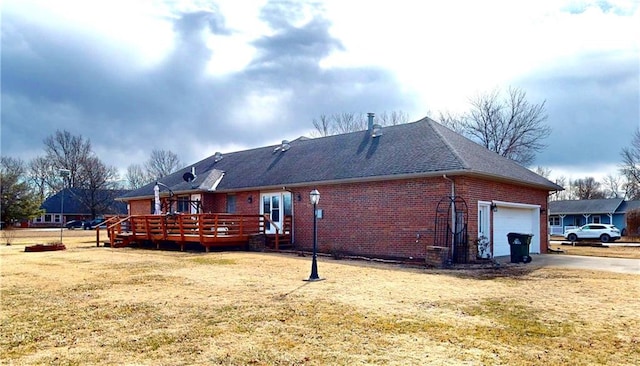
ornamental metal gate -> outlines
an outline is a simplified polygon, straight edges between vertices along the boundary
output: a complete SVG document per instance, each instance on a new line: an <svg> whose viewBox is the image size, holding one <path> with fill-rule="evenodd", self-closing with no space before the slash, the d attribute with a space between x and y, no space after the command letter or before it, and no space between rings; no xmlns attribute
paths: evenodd
<svg viewBox="0 0 640 366"><path fill-rule="evenodd" d="M469 250L467 229L468 227L468 208L466 203L461 197L457 196L454 197L448 196L441 199L437 206L435 220L435 241L434 245L449 248L449 254L448 258L450 263L467 263Z"/></svg>

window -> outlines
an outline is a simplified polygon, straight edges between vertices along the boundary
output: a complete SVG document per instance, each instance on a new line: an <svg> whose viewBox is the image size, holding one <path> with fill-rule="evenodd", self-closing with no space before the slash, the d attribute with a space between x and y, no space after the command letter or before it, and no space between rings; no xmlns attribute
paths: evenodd
<svg viewBox="0 0 640 366"><path fill-rule="evenodd" d="M55 214L54 217L54 222L58 223L61 222L61 215L59 214Z"/></svg>
<svg viewBox="0 0 640 366"><path fill-rule="evenodd" d="M283 203L284 215L287 216L291 216L292 214L292 195L290 194L284 194L283 197Z"/></svg>
<svg viewBox="0 0 640 366"><path fill-rule="evenodd" d="M552 226L560 226L560 217L558 216L549 216L549 225Z"/></svg>
<svg viewBox="0 0 640 366"><path fill-rule="evenodd" d="M190 207L189 196L178 196L177 199L177 212L189 213L190 211Z"/></svg>
<svg viewBox="0 0 640 366"><path fill-rule="evenodd" d="M52 222L52 215L50 214L45 214L44 218L44 222Z"/></svg>
<svg viewBox="0 0 640 366"><path fill-rule="evenodd" d="M597 224L601 223L601 217L598 215L594 215L596 216L592 216L592 223L596 223Z"/></svg>
<svg viewBox="0 0 640 366"><path fill-rule="evenodd" d="M226 212L229 213L236 213L236 196L231 194L229 194L228 196L227 194L226 208Z"/></svg>

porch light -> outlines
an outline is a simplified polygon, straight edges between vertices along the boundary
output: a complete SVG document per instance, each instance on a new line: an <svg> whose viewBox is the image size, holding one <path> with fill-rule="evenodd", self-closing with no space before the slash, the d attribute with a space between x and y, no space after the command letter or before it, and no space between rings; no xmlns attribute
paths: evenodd
<svg viewBox="0 0 640 366"><path fill-rule="evenodd" d="M313 206L313 249L312 260L311 275L307 281L318 281L322 279L318 276L317 262L317 214L316 205L319 203L320 196L319 190L315 189L310 192L310 200Z"/></svg>
<svg viewBox="0 0 640 366"><path fill-rule="evenodd" d="M493 203L491 203L490 207L493 212L497 212L498 210L497 204Z"/></svg>
<svg viewBox="0 0 640 366"><path fill-rule="evenodd" d="M316 189L314 189L314 190L310 192L310 200L313 205L317 205L319 201L320 197L320 194L318 190Z"/></svg>

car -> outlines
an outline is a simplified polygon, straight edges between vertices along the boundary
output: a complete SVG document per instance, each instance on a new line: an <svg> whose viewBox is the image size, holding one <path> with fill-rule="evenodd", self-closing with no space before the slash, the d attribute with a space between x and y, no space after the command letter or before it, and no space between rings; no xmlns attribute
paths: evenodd
<svg viewBox="0 0 640 366"><path fill-rule="evenodd" d="M84 222L83 228L86 230L90 229L94 229L98 227L101 228L105 228L107 227L104 219L102 218L97 218L92 220Z"/></svg>
<svg viewBox="0 0 640 366"><path fill-rule="evenodd" d="M588 224L576 229L567 230L564 235L565 238L573 242L574 241L589 239L598 239L604 243L611 242L620 239L621 235L619 229L613 225L609 224L595 224Z"/></svg>
<svg viewBox="0 0 640 366"><path fill-rule="evenodd" d="M70 230L72 230L78 228L83 228L84 224L85 223L81 220L71 220L65 223L65 227Z"/></svg>

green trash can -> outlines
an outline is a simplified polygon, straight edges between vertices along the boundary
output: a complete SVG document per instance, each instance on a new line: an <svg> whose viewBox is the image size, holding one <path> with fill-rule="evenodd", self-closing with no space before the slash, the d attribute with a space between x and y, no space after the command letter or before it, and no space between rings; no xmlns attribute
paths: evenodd
<svg viewBox="0 0 640 366"><path fill-rule="evenodd" d="M510 251L511 263L521 263L519 262L527 263L531 262L532 259L529 252L529 248L531 240L533 236L532 234L516 233L512 232L507 234L508 240L510 247Z"/></svg>

